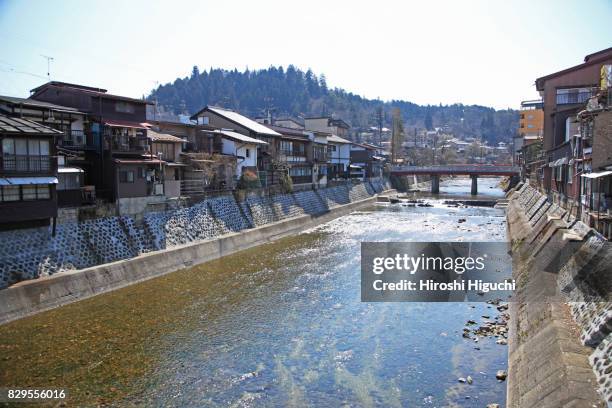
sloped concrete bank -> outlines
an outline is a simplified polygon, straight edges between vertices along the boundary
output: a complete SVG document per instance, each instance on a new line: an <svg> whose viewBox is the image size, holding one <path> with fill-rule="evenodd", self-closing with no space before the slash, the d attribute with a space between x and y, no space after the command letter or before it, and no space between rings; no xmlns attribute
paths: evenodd
<svg viewBox="0 0 612 408"><path fill-rule="evenodd" d="M230 233L214 238L205 239L152 252L145 253L135 257L83 269L63 272L33 280L23 281L0 291L0 324L24 317L159 276L208 261L306 230L374 203L377 198L377 194L346 204L336 205L321 213L300 215Z"/></svg>
<svg viewBox="0 0 612 408"><path fill-rule="evenodd" d="M555 204L551 204L543 195L528 185L520 185L508 194L507 220L513 255L513 273L517 283L515 301L510 303L509 359L507 407L597 407L612 406L612 304L609 299L612 288L612 253L608 242L594 230L569 216L565 210Z"/></svg>

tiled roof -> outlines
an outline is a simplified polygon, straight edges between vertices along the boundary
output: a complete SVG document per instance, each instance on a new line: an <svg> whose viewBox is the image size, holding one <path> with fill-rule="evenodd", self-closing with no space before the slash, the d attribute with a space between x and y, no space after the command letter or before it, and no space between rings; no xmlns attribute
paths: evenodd
<svg viewBox="0 0 612 408"><path fill-rule="evenodd" d="M51 128L29 120L19 118L9 117L4 115L0 115L0 132L5 133L28 135L37 135L44 134L49 135L62 134L61 131Z"/></svg>
<svg viewBox="0 0 612 408"><path fill-rule="evenodd" d="M259 144L265 145L267 142L262 141L258 139L252 138L248 136L232 131L226 130L214 130L213 133L219 133L222 135L234 140L237 140L244 143Z"/></svg>
<svg viewBox="0 0 612 408"><path fill-rule="evenodd" d="M118 100L126 101L134 103L147 104L153 104L153 102L140 99L117 95L107 93L107 90L100 88L68 83L56 81L51 81L31 90L35 94L32 96L36 97L40 92L46 88L64 88L73 90L73 91L104 98Z"/></svg>
<svg viewBox="0 0 612 408"><path fill-rule="evenodd" d="M348 144L352 143L351 141L347 140L335 135L332 135L327 137L328 142L339 144Z"/></svg>
<svg viewBox="0 0 612 408"><path fill-rule="evenodd" d="M277 132L282 135L287 136L295 136L299 138L303 138L307 140L308 138L307 134L305 134L306 131L302 129L298 129L279 126L273 125L263 125L276 132Z"/></svg>
<svg viewBox="0 0 612 408"><path fill-rule="evenodd" d="M207 110L208 110L222 117L251 131L256 133L261 134L272 136L280 136L280 134L255 121L244 116L234 111L222 108L216 107L208 106L199 112L192 116L192 119L196 119L199 114Z"/></svg>
<svg viewBox="0 0 612 408"><path fill-rule="evenodd" d="M147 135L152 141L157 142L165 142L182 143L186 141L180 138L169 134L159 133L149 129L147 132Z"/></svg>
<svg viewBox="0 0 612 408"><path fill-rule="evenodd" d="M36 100L27 98L23 98L7 96L0 96L0 101L11 103L9 104L28 106L46 108L54 110L72 111L77 112L79 111L76 108L63 106L41 101Z"/></svg>

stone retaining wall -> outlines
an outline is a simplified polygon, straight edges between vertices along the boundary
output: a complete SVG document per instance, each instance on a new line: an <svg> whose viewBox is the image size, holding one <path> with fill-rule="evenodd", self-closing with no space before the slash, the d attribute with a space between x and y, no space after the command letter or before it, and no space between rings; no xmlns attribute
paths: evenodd
<svg viewBox="0 0 612 408"><path fill-rule="evenodd" d="M208 261L287 236L292 235L374 203L377 197L373 196L363 200L335 207L323 213L314 215L307 214L218 236L212 239L196 241L182 245L173 246L163 250L146 253L127 259L79 270L73 270L19 283L0 291L0 324L24 317L113 290Z"/></svg>
<svg viewBox="0 0 612 408"><path fill-rule="evenodd" d="M575 219L559 206L551 203L541 193L525 183L509 194L509 204L507 212L509 235L512 241L514 274L517 284L515 300L510 306L511 324L509 350L508 407L612 406L612 304L610 297L612 290L612 251L608 242L598 233Z"/></svg>
<svg viewBox="0 0 612 408"><path fill-rule="evenodd" d="M134 257L148 252L166 249L213 238L228 234L307 214L312 215L322 214L335 207L364 199L390 188L388 180L373 179L364 183L349 183L325 189L302 191L290 194L263 195L249 194L243 202L238 202L232 194L207 198L189 207L165 211L146 213L139 222L129 216L99 218L80 222L67 222L57 226L56 236L52 237L50 228L42 228L0 232L0 289L21 281L81 269Z"/></svg>

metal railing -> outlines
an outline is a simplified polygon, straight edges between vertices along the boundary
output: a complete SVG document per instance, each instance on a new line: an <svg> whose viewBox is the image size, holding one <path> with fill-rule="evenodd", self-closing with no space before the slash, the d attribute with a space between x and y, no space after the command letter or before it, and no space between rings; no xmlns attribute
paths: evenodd
<svg viewBox="0 0 612 408"><path fill-rule="evenodd" d="M66 130L62 136L61 143L62 147L83 147L86 143L85 134L83 130Z"/></svg>
<svg viewBox="0 0 612 408"><path fill-rule="evenodd" d="M470 174L493 175L498 174L502 175L511 174L518 174L520 170L519 166L505 165L432 165L428 166L393 166L390 173L419 174Z"/></svg>
<svg viewBox="0 0 612 408"><path fill-rule="evenodd" d="M0 169L5 172L51 173L53 169L52 156L43 156L15 155L5 154L1 156L1 162Z"/></svg>
<svg viewBox="0 0 612 408"><path fill-rule="evenodd" d="M556 98L556 105L571 104L577 104L586 103L590 97L594 96L597 92L597 88L575 88L577 89L568 90L571 92L557 93Z"/></svg>
<svg viewBox="0 0 612 408"><path fill-rule="evenodd" d="M111 144L111 148L113 151L126 152L145 152L149 151L148 145L143 144L139 144L134 141L131 141L127 143L122 143L114 139Z"/></svg>
<svg viewBox="0 0 612 408"><path fill-rule="evenodd" d="M282 155L291 156L295 156L304 157L306 156L306 152L305 151L287 150L283 149L278 152Z"/></svg>

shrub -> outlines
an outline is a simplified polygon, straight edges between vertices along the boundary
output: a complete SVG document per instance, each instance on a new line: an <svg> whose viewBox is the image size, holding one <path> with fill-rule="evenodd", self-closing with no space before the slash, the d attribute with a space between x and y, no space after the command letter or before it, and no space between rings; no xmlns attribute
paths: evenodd
<svg viewBox="0 0 612 408"><path fill-rule="evenodd" d="M283 193L291 193L293 190L292 180L288 173L286 172L282 172L279 181L280 187Z"/></svg>
<svg viewBox="0 0 612 408"><path fill-rule="evenodd" d="M260 188L261 186L259 179L256 173L250 170L244 171L239 180L237 186L238 189L253 189Z"/></svg>

